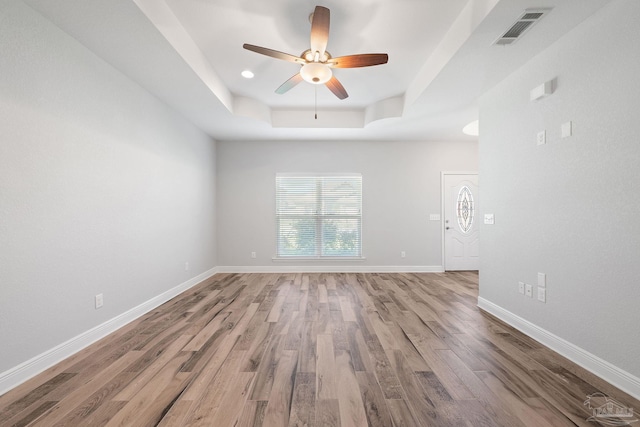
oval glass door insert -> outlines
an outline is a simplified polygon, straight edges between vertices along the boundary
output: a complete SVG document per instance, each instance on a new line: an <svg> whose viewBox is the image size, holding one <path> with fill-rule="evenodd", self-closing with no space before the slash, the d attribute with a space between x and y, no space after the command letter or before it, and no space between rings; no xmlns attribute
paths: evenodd
<svg viewBox="0 0 640 427"><path fill-rule="evenodd" d="M457 199L457 205L456 210L458 223L462 232L466 234L471 230L474 218L474 205L473 196L470 189L466 186L463 186L460 190Z"/></svg>

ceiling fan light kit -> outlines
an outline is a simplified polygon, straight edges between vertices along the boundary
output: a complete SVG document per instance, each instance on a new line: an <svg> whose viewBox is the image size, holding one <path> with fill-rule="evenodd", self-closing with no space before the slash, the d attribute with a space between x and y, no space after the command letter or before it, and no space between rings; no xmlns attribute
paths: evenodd
<svg viewBox="0 0 640 427"><path fill-rule="evenodd" d="M330 68L325 64L317 62L313 62L305 64L301 68L300 73L305 81L312 84L324 84L329 81L332 77L332 72Z"/></svg>
<svg viewBox="0 0 640 427"><path fill-rule="evenodd" d="M337 78L333 75L332 68L358 68L384 64L388 62L388 54L359 54L333 58L326 50L328 41L330 22L330 9L317 5L310 17L311 23L310 49L305 51L299 56L293 55L254 45L244 44L244 48L251 51L278 59L296 63L302 66L300 71L276 89L276 93L283 94L303 80L314 85L325 84L330 91L340 99L348 98L347 92Z"/></svg>

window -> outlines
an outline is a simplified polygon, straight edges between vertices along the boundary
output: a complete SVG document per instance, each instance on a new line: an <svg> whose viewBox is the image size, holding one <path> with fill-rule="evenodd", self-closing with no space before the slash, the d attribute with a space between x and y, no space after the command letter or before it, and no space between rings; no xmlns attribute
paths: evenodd
<svg viewBox="0 0 640 427"><path fill-rule="evenodd" d="M276 181L277 257L361 257L361 210L362 178L360 174L338 175L320 175L276 174Z"/></svg>
<svg viewBox="0 0 640 427"><path fill-rule="evenodd" d="M475 214L473 197L471 191L467 186L463 186L460 190L458 195L456 213L459 226L464 234L468 233L473 225L474 215Z"/></svg>

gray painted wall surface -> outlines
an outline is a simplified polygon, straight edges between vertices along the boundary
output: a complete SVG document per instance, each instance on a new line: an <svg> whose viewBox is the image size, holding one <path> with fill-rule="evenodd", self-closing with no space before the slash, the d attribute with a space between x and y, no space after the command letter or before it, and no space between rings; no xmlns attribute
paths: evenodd
<svg viewBox="0 0 640 427"><path fill-rule="evenodd" d="M319 263L306 261L290 262L272 261L275 251L275 174L288 172L344 173L363 173L363 251L366 261L348 262L325 261L324 265L355 266L442 266L440 221L429 221L429 213L440 213L440 172L444 170L477 171L477 143L472 142L217 142L218 198L218 266L264 266L278 268L287 265L301 266ZM249 258L252 251L257 253L257 259ZM400 258L400 251L406 251L406 258Z"/></svg>
<svg viewBox="0 0 640 427"><path fill-rule="evenodd" d="M3 1L0 24L0 186L0 372L5 371L160 294L215 266L215 142L21 2ZM104 293L104 308L94 309L94 295ZM188 260L191 270L184 270Z"/></svg>
<svg viewBox="0 0 640 427"><path fill-rule="evenodd" d="M640 220L640 174L639 170L640 152L640 27L636 24L640 13L640 1L620 0L611 3L482 97L480 101L481 136L479 145L482 212L495 214L495 226L481 226L481 257L480 296L635 376L640 376L640 312L637 305L640 300ZM518 280L536 285L538 271L547 273L547 303L543 304L531 299L518 294ZM557 88L551 96L534 102L529 101L529 91L540 84L557 77ZM560 139L561 123L573 121L573 137ZM547 145L536 146L536 133L544 129L547 133Z"/></svg>

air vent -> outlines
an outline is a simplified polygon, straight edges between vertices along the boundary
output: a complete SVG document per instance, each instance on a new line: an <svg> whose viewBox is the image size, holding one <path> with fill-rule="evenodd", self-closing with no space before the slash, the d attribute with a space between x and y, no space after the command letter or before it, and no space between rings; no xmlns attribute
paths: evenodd
<svg viewBox="0 0 640 427"><path fill-rule="evenodd" d="M544 14L543 12L527 12L519 19L524 20L537 20L541 18Z"/></svg>
<svg viewBox="0 0 640 427"><path fill-rule="evenodd" d="M499 38L493 43L496 45L508 45L512 44L516 41L537 22L552 9L526 9L516 22Z"/></svg>

